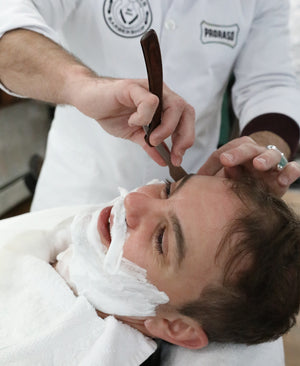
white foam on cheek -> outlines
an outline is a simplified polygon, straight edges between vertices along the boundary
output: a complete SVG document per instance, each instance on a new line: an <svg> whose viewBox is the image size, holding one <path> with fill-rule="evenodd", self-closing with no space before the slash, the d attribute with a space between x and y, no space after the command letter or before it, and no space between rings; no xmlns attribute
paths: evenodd
<svg viewBox="0 0 300 366"><path fill-rule="evenodd" d="M112 273L116 273L120 265L121 260L123 255L123 247L126 240L127 234L126 215L124 203L125 196L129 193L124 189L119 188L120 192L120 196L115 202L112 209L111 213L113 216L113 225L111 231L111 243L104 261L104 268L107 272Z"/></svg>
<svg viewBox="0 0 300 366"><path fill-rule="evenodd" d="M104 261L104 268L107 272L112 273L116 273L119 267L123 254L123 247L127 238L127 233L126 214L124 204L124 200L128 192L126 189L119 187L120 196L113 201L113 207L111 213L113 216L113 225L111 231L111 243ZM147 185L155 184L159 184L164 183L156 179L154 179L147 183ZM139 191L137 189L133 191Z"/></svg>
<svg viewBox="0 0 300 366"><path fill-rule="evenodd" d="M97 231L97 222L100 212L104 207L76 216L73 221L71 227L72 245L64 252L59 255L57 269L78 295L83 295L99 310L106 313L124 316L136 316L141 317L154 316L156 307L169 301L168 295L160 291L153 285L147 281L146 271L142 268L122 257L124 243L126 239L126 229L124 199L126 195L126 191L121 191L121 196L112 202L114 209L114 222L111 233L112 241L109 250L100 242L99 235Z"/></svg>

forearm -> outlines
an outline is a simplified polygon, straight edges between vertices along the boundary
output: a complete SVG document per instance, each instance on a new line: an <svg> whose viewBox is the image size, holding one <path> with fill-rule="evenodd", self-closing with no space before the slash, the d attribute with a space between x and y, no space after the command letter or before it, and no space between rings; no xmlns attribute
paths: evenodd
<svg viewBox="0 0 300 366"><path fill-rule="evenodd" d="M0 79L3 85L9 90L17 94L55 104L71 104L70 86L73 79L77 80L96 76L93 72L61 47L49 39L38 33L22 29L18 29L7 33L0 40Z"/></svg>
<svg viewBox="0 0 300 366"><path fill-rule="evenodd" d="M158 97L149 92L147 79L117 79L99 76L54 42L40 34L27 30L19 29L6 33L0 40L0 80L7 89L17 94L55 104L64 104L74 106L82 113L98 122L105 131L114 136L130 140L141 145L150 156L154 160L159 164L165 164L156 150L146 144L144 137L145 133L143 127L151 121L158 105ZM195 117L193 108L164 84L163 89L163 100L164 110L160 126L156 129L151 137L156 145L172 135L173 143L171 155L173 164L180 164L184 153L194 142L194 127Z"/></svg>
<svg viewBox="0 0 300 366"><path fill-rule="evenodd" d="M285 154L287 158L292 158L295 154L297 150L299 142L299 126L293 119L283 114L275 113L266 113L255 118L246 125L241 134L242 135L247 135L253 138L258 143L263 146L266 146L270 144L275 145Z"/></svg>

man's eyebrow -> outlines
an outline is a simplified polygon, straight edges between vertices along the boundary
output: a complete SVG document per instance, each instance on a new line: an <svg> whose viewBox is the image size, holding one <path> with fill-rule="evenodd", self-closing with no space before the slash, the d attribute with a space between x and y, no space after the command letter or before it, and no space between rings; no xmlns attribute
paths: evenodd
<svg viewBox="0 0 300 366"><path fill-rule="evenodd" d="M186 248L185 240L184 238L182 229L179 221L176 215L175 214L171 216L171 220L174 233L175 233L176 249L175 253L177 266L179 267L181 263L185 256Z"/></svg>
<svg viewBox="0 0 300 366"><path fill-rule="evenodd" d="M186 248L185 240L180 222L178 218L174 213L171 217L171 219L173 230L175 234L176 246L176 262L178 266L179 267L181 263L185 256ZM189 174L184 177L172 193L172 195L179 191L184 185L193 175L194 174Z"/></svg>

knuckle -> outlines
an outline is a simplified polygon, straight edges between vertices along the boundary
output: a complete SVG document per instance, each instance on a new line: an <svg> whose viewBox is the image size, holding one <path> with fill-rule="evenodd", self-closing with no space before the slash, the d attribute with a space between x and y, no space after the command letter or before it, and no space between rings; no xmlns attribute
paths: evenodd
<svg viewBox="0 0 300 366"><path fill-rule="evenodd" d="M189 137L181 138L176 139L177 142L178 140L178 143L179 149L183 149L185 150L189 148L193 145L194 141L194 140L190 135Z"/></svg>
<svg viewBox="0 0 300 366"><path fill-rule="evenodd" d="M124 79L120 80L122 87L129 90L131 92L139 91L145 88L142 85L136 81L132 79Z"/></svg>
<svg viewBox="0 0 300 366"><path fill-rule="evenodd" d="M194 144L195 138L195 131L194 128L192 132L187 140L187 146L190 147Z"/></svg>
<svg viewBox="0 0 300 366"><path fill-rule="evenodd" d="M254 142L254 141L251 137L247 136L242 136L240 139L240 141L244 144L253 144Z"/></svg>
<svg viewBox="0 0 300 366"><path fill-rule="evenodd" d="M174 100L176 107L181 110L184 110L185 106L186 106L186 102L181 97L177 96L176 96Z"/></svg>
<svg viewBox="0 0 300 366"><path fill-rule="evenodd" d="M190 138L190 139L186 141L185 147L188 148L192 147L194 142L194 138Z"/></svg>
<svg viewBox="0 0 300 366"><path fill-rule="evenodd" d="M135 85L131 79L122 79L118 80L118 84L119 82L122 87L132 89L134 86Z"/></svg>
<svg viewBox="0 0 300 366"><path fill-rule="evenodd" d="M195 111L194 107L193 107L189 104L187 104L185 108L188 114L194 119L195 119Z"/></svg>
<svg viewBox="0 0 300 366"><path fill-rule="evenodd" d="M129 80L124 80L120 83L123 83L119 86L125 91L127 90L130 95L133 95L137 86Z"/></svg>
<svg viewBox="0 0 300 366"><path fill-rule="evenodd" d="M163 127L162 134L163 135L166 137L171 135L172 134L174 130L173 126L172 126L168 124L167 126L167 124L162 126Z"/></svg>

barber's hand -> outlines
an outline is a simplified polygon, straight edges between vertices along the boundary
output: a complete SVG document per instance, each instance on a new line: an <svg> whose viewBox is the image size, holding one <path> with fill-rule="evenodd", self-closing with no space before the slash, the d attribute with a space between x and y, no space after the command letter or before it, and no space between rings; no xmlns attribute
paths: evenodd
<svg viewBox="0 0 300 366"><path fill-rule="evenodd" d="M148 146L144 139L145 133L142 127L150 123L158 105L158 98L149 92L148 87L148 81L139 79L107 79L94 77L86 80L77 87L76 98L72 104L83 113L99 122L103 129L114 136L130 140L141 145L151 158L161 165L166 165L155 149ZM194 109L179 96L171 90L164 83L163 90L163 109L161 125L154 130L150 137L150 141L152 145L157 145L170 136L172 140L171 158L174 165L180 165L184 154L187 148L191 147L194 141L194 126L195 120Z"/></svg>
<svg viewBox="0 0 300 366"><path fill-rule="evenodd" d="M263 180L273 194L281 197L295 180L300 177L300 166L295 162L290 162L280 171L276 168L281 159L280 151L270 150L265 147L260 145L247 135L233 140L224 145L213 153L199 170L197 174L206 175L214 175L227 177L237 180L241 178L245 172L250 173L252 176Z"/></svg>

